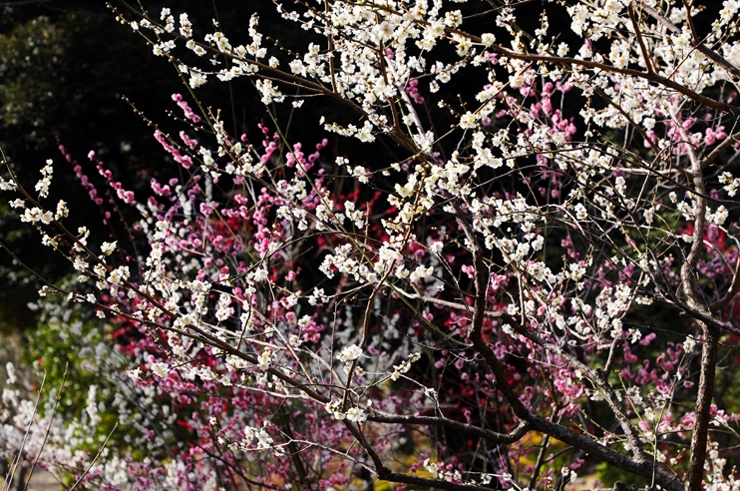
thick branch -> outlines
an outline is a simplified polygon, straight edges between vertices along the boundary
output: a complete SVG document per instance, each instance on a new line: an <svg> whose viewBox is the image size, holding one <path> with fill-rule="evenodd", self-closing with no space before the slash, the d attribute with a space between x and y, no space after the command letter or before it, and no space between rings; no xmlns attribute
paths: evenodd
<svg viewBox="0 0 740 491"><path fill-rule="evenodd" d="M638 453L633 459L615 450L605 446L588 436L579 433L537 415L528 410L518 398L512 387L506 381L503 366L481 335L486 302L488 279L478 243L469 225L458 210L458 220L464 232L474 259L475 268L476 294L470 338L498 382L497 386L519 419L532 425L533 428L593 455L605 462L628 472L652 479L661 486L671 491L680 491L684 488L682 482L672 475Z"/></svg>
<svg viewBox="0 0 740 491"><path fill-rule="evenodd" d="M700 376L691 441L691 453L685 487L685 491L701 491L704 477L704 464L706 459L709 424L711 420L710 411L714 388L715 368L717 360L717 350L718 340L717 329L700 322L704 337L702 348Z"/></svg>
<svg viewBox="0 0 740 491"><path fill-rule="evenodd" d="M692 35L692 39L695 44L700 44L700 40L698 35L692 18L691 9L691 2L688 0L682 0L682 4L683 3L686 10L686 21L688 24Z"/></svg>
<svg viewBox="0 0 740 491"><path fill-rule="evenodd" d="M632 4L628 5L628 11L629 17L637 38L645 64L648 73L654 73L653 67L641 34L637 20L634 11Z"/></svg>
<svg viewBox="0 0 740 491"><path fill-rule="evenodd" d="M452 491L491 491L490 487L468 484L456 483L439 479L425 478L410 474L394 472L386 467L382 467L378 472L378 478L386 481L409 484L432 489L442 489Z"/></svg>
<svg viewBox="0 0 740 491"><path fill-rule="evenodd" d="M710 407L713 396L717 357L718 330L714 325L699 321L703 338L699 383L691 441L689 465L685 485L685 491L701 491L704 474L704 468L707 452L708 429L710 420ZM693 241L690 250L681 267L681 286L688 305L694 309L711 316L710 310L703 298L698 280L696 267L703 250L703 241L706 225L706 208L707 204L705 184L701 163L689 144L688 153L691 164L691 172L695 198ZM683 136L688 142L688 136L683 128L678 126Z"/></svg>
<svg viewBox="0 0 740 491"><path fill-rule="evenodd" d="M530 422L533 428L548 434L565 443L591 454L609 464L634 474L651 479L655 476L655 483L670 491L683 491L683 485L681 481L664 469L654 465L652 461L648 460L639 461L628 457L617 451L602 445L588 436L582 435L551 421L533 414Z"/></svg>
<svg viewBox="0 0 740 491"><path fill-rule="evenodd" d="M643 450L641 443L633 425L619 407L617 396L607 382L605 376L580 361L555 344L546 341L535 334L526 330L523 326L511 319L506 319L511 321L512 327L521 335L535 343L565 359L567 362L576 367L584 373L593 384L601 390L606 401L613 413L624 433L627 440L627 446L637 460L648 460L647 456Z"/></svg>
<svg viewBox="0 0 740 491"><path fill-rule="evenodd" d="M490 491L490 488L471 484L465 484L452 482L440 479L429 478L425 478L410 474L394 472L389 469L375 450L365 439L360 426L345 419L344 424L365 450L372 461L377 475L379 479L392 482L410 484L435 489L441 489L449 491Z"/></svg>
<svg viewBox="0 0 740 491"><path fill-rule="evenodd" d="M482 337L482 328L485 315L489 277L488 271L483 260L479 243L469 225L458 208L458 221L464 233L473 256L475 271L475 286L476 294L473 312L472 325L469 336L474 346L483 357L484 361L495 378L497 386L519 419L525 421L530 417L531 413L520 400L507 380L505 370L501 362Z"/></svg>
<svg viewBox="0 0 740 491"><path fill-rule="evenodd" d="M462 311L470 310L470 306L465 304L460 303L423 295L416 293L410 293L400 288L397 288L393 291L410 299L417 299L427 303L438 305L444 307L458 309ZM485 317L492 318L502 318L503 312L499 311L487 311L484 312Z"/></svg>
<svg viewBox="0 0 740 491"><path fill-rule="evenodd" d="M721 330L740 336L740 330L731 323L723 321L714 317L711 313L696 309L679 299L670 299L660 294L656 294L656 299L667 304L675 307L698 321Z"/></svg>

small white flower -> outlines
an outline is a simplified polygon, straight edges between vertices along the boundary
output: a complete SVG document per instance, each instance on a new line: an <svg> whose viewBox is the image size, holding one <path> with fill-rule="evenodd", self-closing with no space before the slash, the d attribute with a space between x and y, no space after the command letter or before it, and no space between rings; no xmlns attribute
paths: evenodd
<svg viewBox="0 0 740 491"><path fill-rule="evenodd" d="M727 209L722 205L720 205L713 216L713 221L716 225L721 226L727 219L729 214Z"/></svg>
<svg viewBox="0 0 740 491"><path fill-rule="evenodd" d="M258 356L258 364L261 370L267 370L270 366L272 359L272 353L267 348Z"/></svg>
<svg viewBox="0 0 740 491"><path fill-rule="evenodd" d="M410 280L415 283L428 278L433 274L433 267L424 267L423 265L419 265L410 275Z"/></svg>
<svg viewBox="0 0 740 491"><path fill-rule="evenodd" d="M156 362L151 365L151 369L153 373L159 377L163 378L167 376L169 372L169 367L166 363L160 362ZM130 377L132 375L129 373Z"/></svg>
<svg viewBox="0 0 740 491"><path fill-rule="evenodd" d="M203 85L207 82L207 78L204 74L197 72L191 72L191 76L189 82L190 87L194 89L199 87Z"/></svg>
<svg viewBox="0 0 740 491"><path fill-rule="evenodd" d="M481 37L481 42L484 46L489 47L495 42L495 37L493 34L489 33L483 33Z"/></svg>
<svg viewBox="0 0 740 491"><path fill-rule="evenodd" d="M340 410L341 406L341 402L337 401L331 401L325 405L326 410L333 415L335 419L343 420L346 416L346 414Z"/></svg>
<svg viewBox="0 0 740 491"><path fill-rule="evenodd" d="M344 347L341 352L337 355L337 359L342 362L352 361L358 358L362 355L362 351L360 347L354 344Z"/></svg>
<svg viewBox="0 0 740 491"><path fill-rule="evenodd" d="M259 283L268 280L269 276L269 275L266 269L262 268L256 270L253 277L255 282Z"/></svg>
<svg viewBox="0 0 740 491"><path fill-rule="evenodd" d="M249 445L253 440L257 440L257 450L265 450L269 448L273 444L273 440L264 428L255 428L247 426L244 431L246 439L246 444Z"/></svg>
<svg viewBox="0 0 740 491"><path fill-rule="evenodd" d="M75 257L73 261L73 266L75 270L80 271L84 271L88 268L88 263L81 258L79 257Z"/></svg>
<svg viewBox="0 0 740 491"><path fill-rule="evenodd" d="M56 212L54 216L55 220L59 220L64 217L68 217L69 211L66 203L64 200L60 200L57 204Z"/></svg>
<svg viewBox="0 0 740 491"><path fill-rule="evenodd" d="M128 266L120 266L112 271L109 275L107 279L109 283L117 285L121 285L128 280L130 276L130 272Z"/></svg>
<svg viewBox="0 0 740 491"><path fill-rule="evenodd" d="M207 53L205 49L191 39L186 42L186 47L194 52L196 55L201 56L205 55ZM187 73L187 68L186 71Z"/></svg>
<svg viewBox="0 0 740 491"><path fill-rule="evenodd" d="M182 13L179 18L181 27L179 32L183 36L188 38L192 36L192 25L186 13Z"/></svg>
<svg viewBox="0 0 740 491"><path fill-rule="evenodd" d="M17 381L17 377L15 368L12 362L7 362L6 366L7 376L7 383L8 385L13 384Z"/></svg>
<svg viewBox="0 0 740 491"><path fill-rule="evenodd" d="M112 241L114 242L103 242L101 246L101 250L105 256L109 256L111 253L115 251L117 245L117 241Z"/></svg>
<svg viewBox="0 0 740 491"><path fill-rule="evenodd" d="M470 112L466 112L460 119L460 127L463 129L470 129L475 128L476 124L476 119L474 114Z"/></svg>
<svg viewBox="0 0 740 491"><path fill-rule="evenodd" d="M364 410L358 407L352 407L347 411L346 416L347 419L354 422L362 422L367 419L367 415Z"/></svg>

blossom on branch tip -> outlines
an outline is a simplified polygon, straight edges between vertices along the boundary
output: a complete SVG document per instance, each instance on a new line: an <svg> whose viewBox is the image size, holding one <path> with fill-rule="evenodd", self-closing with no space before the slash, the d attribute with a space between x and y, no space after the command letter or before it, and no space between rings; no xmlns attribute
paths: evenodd
<svg viewBox="0 0 740 491"><path fill-rule="evenodd" d="M53 214L51 212L42 210L37 207L32 207L34 208L26 209L20 218L22 222L32 223L32 224L40 222L47 225L51 222L53 218Z"/></svg>
<svg viewBox="0 0 740 491"><path fill-rule="evenodd" d="M341 411L341 401L331 401L326 404L325 408L328 412L332 414L335 419L342 420L346 418L347 414Z"/></svg>
<svg viewBox="0 0 740 491"><path fill-rule="evenodd" d="M362 349L358 346L356 344L352 344L343 348L339 354L337 355L337 359L342 362L352 361L358 359L362 354Z"/></svg>
<svg viewBox="0 0 740 491"><path fill-rule="evenodd" d="M161 378L163 378L167 376L170 370L169 364L162 362L157 362L150 365L151 372Z"/></svg>
<svg viewBox="0 0 740 491"><path fill-rule="evenodd" d="M353 407L348 410L346 414L346 418L350 421L357 422L363 422L367 419L367 415L364 410L358 407Z"/></svg>
<svg viewBox="0 0 740 491"><path fill-rule="evenodd" d="M103 242L101 245L101 250L105 256L110 256L116 249L117 245L117 241L112 241L114 242Z"/></svg>
<svg viewBox="0 0 740 491"><path fill-rule="evenodd" d="M271 447L274 442L273 438L270 436L264 428L255 428L247 425L244 430L245 439L244 444L244 449L250 449L252 444L256 439L256 450L265 450Z"/></svg>
<svg viewBox="0 0 740 491"><path fill-rule="evenodd" d="M296 486L301 475L323 489L352 487L355 466L389 462L402 480L427 466L432 477L458 486L525 487L538 452L552 453L562 435L596 462L617 459L624 470L650 464L657 487L674 490L689 463L682 456L700 419L691 410L699 370L727 368L697 362L710 345L705 338L657 337L665 308L690 314L691 281L701 304L724 306L704 313L725 325L735 322L736 214L730 199L740 187L733 168L738 136L730 130L734 116L731 67L740 57L737 28L723 13L701 43L694 43L689 19L700 10L677 2L642 1L633 20L628 0L605 0L558 7L571 18L561 26L548 24L549 7L529 33L518 23L516 3L486 12L486 22L474 20L477 8L460 0L309 2L279 15L308 31L288 44L262 33L256 16L230 40L218 23L197 43L189 16L162 9L160 21L137 20L153 51L171 61L190 88L241 79L240 86L256 88L264 105L286 102L329 112L313 114L331 138L315 145L294 141L287 127L231 130L211 101L173 94L182 128L154 132L168 164L142 190L125 248L90 227L67 231L69 209L62 200L45 212L30 184L9 202L42 244L67 257L76 270L63 294L43 298L41 311L59 301L71 320L57 322L84 343L93 324L114 341L115 357L104 343L79 350L114 366L115 374L143 380L116 385L110 398L102 386L76 412L91 421L103 400L128 428L147 428L145 435L126 434L126 444L106 446L107 457L126 457L120 490L141 475L152 481L138 487L215 489L246 469L257 486ZM476 431L460 440L449 432L428 432L425 423L443 418L471 429L496 428L522 440L497 444L495 455L480 469ZM75 163L74 171L95 204L107 208L136 200L91 151L109 191L110 203ZM580 410L588 399L606 401L604 417L619 420L620 430L597 438L586 427L603 423ZM721 460L732 453L709 442L704 484L730 485ZM546 488L548 476L570 481L581 462L577 459L560 472L550 461L534 485ZM406 468L397 459L401 438L412 438L423 454ZM105 441L90 428L73 427L85 449ZM51 194L51 163L34 187L41 199ZM286 125L292 107L267 108L275 125ZM96 463L85 479L112 483L110 471ZM738 417L714 409L715 423L734 425ZM583 43L559 42L569 24ZM145 464L125 453L128 448L147 448ZM182 426L182 431L148 431L152 424ZM0 189L16 192L14 168ZM676 332L697 332L688 314ZM534 430L544 447L527 445ZM643 445L656 459L641 460ZM673 461L671 470L654 462Z"/></svg>
<svg viewBox="0 0 740 491"><path fill-rule="evenodd" d="M205 84L207 81L206 75L200 72L192 71L191 70L190 75L189 84L191 88L195 89Z"/></svg>

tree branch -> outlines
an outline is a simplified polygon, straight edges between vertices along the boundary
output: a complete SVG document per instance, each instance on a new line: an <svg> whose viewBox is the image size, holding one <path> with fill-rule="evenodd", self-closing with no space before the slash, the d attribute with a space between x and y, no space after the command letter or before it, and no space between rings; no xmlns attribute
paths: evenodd
<svg viewBox="0 0 740 491"><path fill-rule="evenodd" d="M707 452L708 428L710 421L710 407L713 396L717 357L718 331L714 325L698 320L703 336L699 384L695 408L695 414L690 447L690 457L685 487L685 491L701 491L704 475L704 466ZM701 294L697 276L698 271L696 266L703 250L703 241L706 225L706 210L707 204L705 184L702 168L702 162L697 158L685 129L678 122L677 127L686 141L688 155L691 163L691 173L695 198L693 240L690 250L681 267L681 285L687 304L696 310L711 316L711 312Z"/></svg>
<svg viewBox="0 0 740 491"><path fill-rule="evenodd" d="M718 145L702 160L700 165L701 169L704 169L718 158L723 151L733 144L740 142L740 131L728 136Z"/></svg>
<svg viewBox="0 0 740 491"><path fill-rule="evenodd" d="M368 415L367 420L382 423L409 424L417 424L433 426L441 426L484 438L494 443L509 444L519 440L530 431L531 427L527 422L521 422L510 434L500 433L496 432L461 422L441 417L406 415L394 415L380 412L376 412Z"/></svg>
<svg viewBox="0 0 740 491"><path fill-rule="evenodd" d="M664 469L654 465L651 460L638 460L632 459L617 451L601 444L589 437L575 432L558 424L536 415L532 415L531 423L533 428L546 433L563 442L593 455L607 463L631 473L651 479L655 476L655 482L662 487L671 491L683 491L683 483L676 477Z"/></svg>
<svg viewBox="0 0 740 491"><path fill-rule="evenodd" d="M481 254L480 246L470 226L465 219L459 207L457 209L458 221L464 233L473 256L474 266L476 296L474 304L473 315L469 337L475 347L481 354L486 364L497 382L497 387L502 393L516 415L521 420L526 421L530 418L531 413L520 400L507 380L503 366L486 342L482 338L482 328L485 315L485 308L487 301L487 293L489 276Z"/></svg>
<svg viewBox="0 0 740 491"><path fill-rule="evenodd" d="M636 35L645 64L648 73L653 74L654 70L645 45L644 40L639 28L632 4L628 4L628 12L630 19L632 25Z"/></svg>
<svg viewBox="0 0 740 491"><path fill-rule="evenodd" d="M735 297L740 289L740 256L736 260L735 270L733 274L733 278L730 286L726 293L718 300L709 306L709 311L714 312L719 311L730 303Z"/></svg>
<svg viewBox="0 0 740 491"><path fill-rule="evenodd" d="M701 104L721 112L726 112L740 117L740 107L728 104L702 95L666 77L660 75L627 68L619 68L602 63L569 57L562 57L547 55L524 54L493 44L490 48L510 58L522 60L556 64L567 66L582 66L586 68L598 69L608 73L617 73L644 79L674 90Z"/></svg>
<svg viewBox="0 0 740 491"><path fill-rule="evenodd" d="M692 36L694 43L693 47L708 58L719 64L724 68L737 77L740 78L740 69L702 43L697 40L696 33L692 31ZM679 35L682 30L653 8L641 3L640 8L646 11L647 13L674 33ZM690 21L691 29L693 30L693 26Z"/></svg>
<svg viewBox="0 0 740 491"><path fill-rule="evenodd" d="M593 455L614 466L649 479L655 478L656 483L671 491L682 491L683 483L665 470L655 465L652 460L644 458L638 450L636 457L631 458L599 443L593 439L537 415L528 410L518 398L511 387L506 381L501 363L481 336L485 307L488 281L480 250L480 246L468 224L458 208L458 221L465 234L470 249L472 253L475 266L476 298L471 331L469 336L474 346L481 354L498 383L497 386L518 418L540 431Z"/></svg>

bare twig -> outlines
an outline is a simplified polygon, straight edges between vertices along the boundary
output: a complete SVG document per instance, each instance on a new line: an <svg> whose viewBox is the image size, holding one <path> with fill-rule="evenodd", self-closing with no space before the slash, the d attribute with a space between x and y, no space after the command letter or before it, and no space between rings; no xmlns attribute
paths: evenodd
<svg viewBox="0 0 740 491"><path fill-rule="evenodd" d="M107 444L118 426L118 422L116 422L114 426L111 430L107 436L105 440L99 449L96 455L89 464L88 466L69 490L72 491L77 488L84 478L90 471L95 463L100 457Z"/></svg>
<svg viewBox="0 0 740 491"><path fill-rule="evenodd" d="M367 420L384 423L411 424L417 424L433 426L443 426L454 430L484 438L494 443L504 443L509 444L519 440L530 431L530 425L525 422L520 423L511 433L506 434L496 432L472 425L442 417L407 415L396 415L380 412L375 412L368 415Z"/></svg>
<svg viewBox="0 0 740 491"><path fill-rule="evenodd" d="M49 420L42 445L35 458L29 474L29 478L24 487L24 491L27 491L30 484L31 477L32 477L41 455L48 441L48 440L55 415L56 415L68 374L69 364L66 363L61 383L56 396L54 406L51 414Z"/></svg>
<svg viewBox="0 0 740 491"><path fill-rule="evenodd" d="M686 10L686 19L692 34L692 39L695 44L699 44L700 42L692 17L691 12L691 0L682 0L683 3Z"/></svg>
<svg viewBox="0 0 740 491"><path fill-rule="evenodd" d="M30 419L20 446L14 458L2 488L2 491L6 491L10 490L14 477L22 458L22 455L29 437L35 418L38 412L38 408L40 403L44 388L47 374L45 373L40 385L37 396Z"/></svg>

